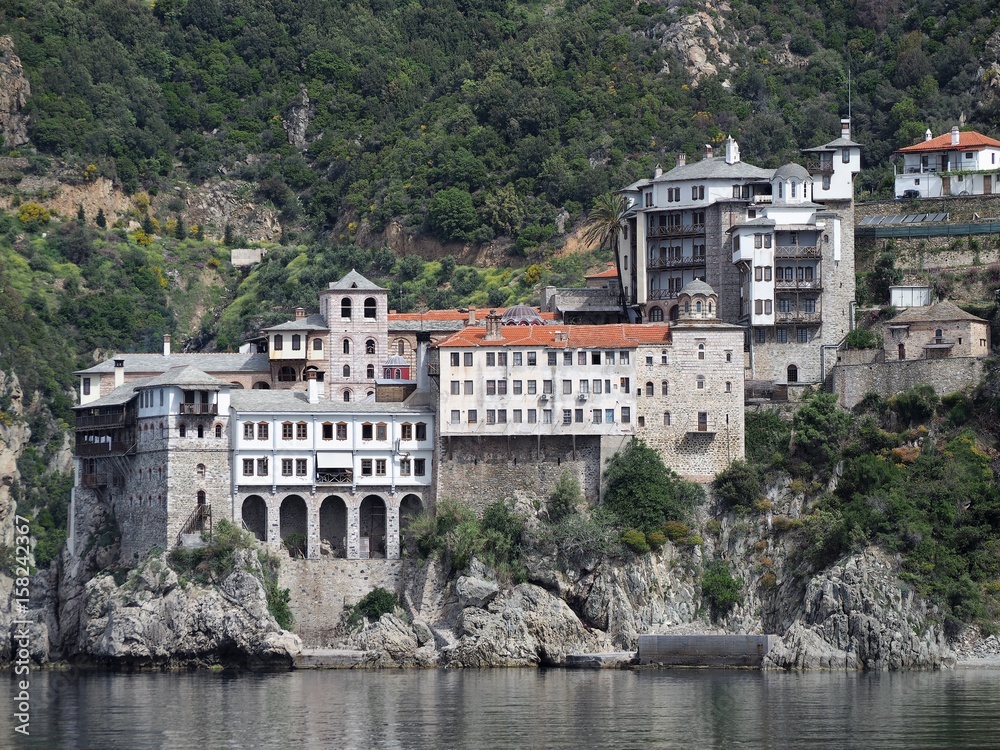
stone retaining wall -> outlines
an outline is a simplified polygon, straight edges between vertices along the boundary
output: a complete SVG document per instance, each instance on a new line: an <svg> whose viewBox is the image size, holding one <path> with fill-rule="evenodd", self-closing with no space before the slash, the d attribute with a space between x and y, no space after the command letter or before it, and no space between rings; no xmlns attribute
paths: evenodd
<svg viewBox="0 0 1000 750"><path fill-rule="evenodd" d="M850 408L857 404L867 392L875 392L885 398L915 385L930 384L940 396L974 388L982 378L985 360L974 358L949 358L938 360L910 360L851 365L838 364L831 373L833 390L837 395L840 406Z"/></svg>

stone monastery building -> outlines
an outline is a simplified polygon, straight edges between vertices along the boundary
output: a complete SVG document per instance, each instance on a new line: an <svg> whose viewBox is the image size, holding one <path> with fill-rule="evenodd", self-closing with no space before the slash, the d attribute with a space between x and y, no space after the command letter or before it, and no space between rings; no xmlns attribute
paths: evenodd
<svg viewBox="0 0 1000 750"><path fill-rule="evenodd" d="M719 295L701 280L677 290L678 309L671 324L566 325L523 305L477 318L476 312L389 313L386 291L353 271L321 292L316 315L298 309L293 320L267 329L242 354L174 354L166 336L162 354L120 354L80 373L80 404L76 409L75 475L69 544L76 547L81 519L99 517L98 506L113 515L121 531L123 556L140 557L152 548L194 543L221 518L232 520L274 547L283 546L307 558L397 558L407 521L441 497L454 496L480 506L510 496L545 498L565 470L577 477L588 499L600 499L602 464L635 435L657 448L668 466L687 476L707 478L743 455L743 328L719 320Z"/></svg>
<svg viewBox="0 0 1000 750"><path fill-rule="evenodd" d="M860 168L860 145L850 140L850 120L842 120L841 138L803 152L809 157L808 168L792 163L771 171L741 161L738 143L729 137L720 156L708 145L702 160L689 164L681 153L674 168L664 173L658 166L652 177L621 189L632 205L618 240L624 299L632 318L654 322L677 319L681 290L694 279L706 282L719 294L719 318L743 328L747 380L793 383L821 383L836 360L835 351L850 328L851 306L855 298L853 181Z"/></svg>

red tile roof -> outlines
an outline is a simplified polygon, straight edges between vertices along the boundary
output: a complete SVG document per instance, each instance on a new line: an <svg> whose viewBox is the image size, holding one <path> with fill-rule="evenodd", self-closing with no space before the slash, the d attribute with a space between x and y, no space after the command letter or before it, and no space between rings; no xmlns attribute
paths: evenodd
<svg viewBox="0 0 1000 750"><path fill-rule="evenodd" d="M606 325L546 326L501 326L502 339L497 341L485 341L486 331L485 326L469 327L452 335L438 344L439 348L466 347L532 346L555 348L634 348L640 344L671 344L670 328L669 324L610 324ZM567 334L565 339L560 335L557 340L557 334Z"/></svg>
<svg viewBox="0 0 1000 750"><path fill-rule="evenodd" d="M898 149L896 153L916 153L947 150L967 150L972 151L983 150L988 147L1000 148L1000 141L974 131L960 131L959 136L959 144L951 145L951 131L944 134L917 144Z"/></svg>
<svg viewBox="0 0 1000 750"><path fill-rule="evenodd" d="M585 276L586 279L617 278L618 274L617 266L613 262L609 262L607 270Z"/></svg>
<svg viewBox="0 0 1000 750"><path fill-rule="evenodd" d="M405 313L389 312L388 319L390 326L393 322L412 321L434 322L441 321L468 321L469 311L451 310L432 310L416 313ZM502 315L507 308L479 308L475 310L476 322L479 326L489 313L491 309L495 309L497 314ZM555 314L551 312L539 312L540 316L546 320L555 320Z"/></svg>

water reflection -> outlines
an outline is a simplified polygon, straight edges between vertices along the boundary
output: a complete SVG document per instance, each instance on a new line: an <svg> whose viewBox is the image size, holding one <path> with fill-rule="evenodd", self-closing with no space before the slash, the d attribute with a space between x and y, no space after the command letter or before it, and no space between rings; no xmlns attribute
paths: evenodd
<svg viewBox="0 0 1000 750"><path fill-rule="evenodd" d="M32 736L26 741L12 733L12 711L0 715L0 747L135 749L156 748L352 748L497 750L539 748L894 748L995 747L999 744L991 724L1000 713L1000 671L974 671L869 675L832 673L798 674L695 670L651 671L471 670L460 671L429 670L400 672L322 671L232 675L204 673L174 675L35 672L32 676ZM5 707L13 704L14 676L0 682Z"/></svg>

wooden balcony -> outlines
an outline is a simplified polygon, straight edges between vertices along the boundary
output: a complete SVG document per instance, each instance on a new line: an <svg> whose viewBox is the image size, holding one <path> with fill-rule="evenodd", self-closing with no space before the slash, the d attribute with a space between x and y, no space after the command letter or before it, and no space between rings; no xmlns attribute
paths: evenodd
<svg viewBox="0 0 1000 750"><path fill-rule="evenodd" d="M676 224L661 226L649 227L647 231L647 237L651 238L658 237L675 237L705 235L705 224L701 223L699 224Z"/></svg>
<svg viewBox="0 0 1000 750"><path fill-rule="evenodd" d="M806 312L795 310L788 311L779 311L775 313L776 323L819 324L822 322L820 311L812 312Z"/></svg>
<svg viewBox="0 0 1000 750"><path fill-rule="evenodd" d="M217 404L203 404L197 403L193 404L185 403L180 405L179 415L215 415L219 412Z"/></svg>
<svg viewBox="0 0 1000 750"><path fill-rule="evenodd" d="M706 262L705 255L689 256L657 257L648 259L647 268L650 270L655 270L686 267L704 267Z"/></svg>
<svg viewBox="0 0 1000 750"><path fill-rule="evenodd" d="M822 290L822 283L820 278L804 280L775 280L775 289L778 291L788 291L792 292L803 291L818 291Z"/></svg>
<svg viewBox="0 0 1000 750"><path fill-rule="evenodd" d="M813 245L785 245L783 246L777 246L774 251L775 258L822 258L821 247Z"/></svg>

